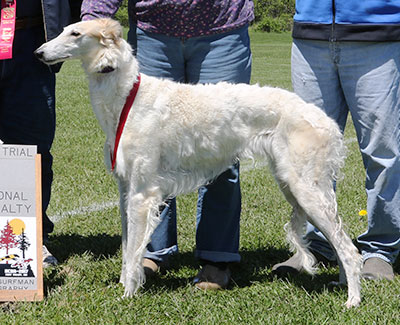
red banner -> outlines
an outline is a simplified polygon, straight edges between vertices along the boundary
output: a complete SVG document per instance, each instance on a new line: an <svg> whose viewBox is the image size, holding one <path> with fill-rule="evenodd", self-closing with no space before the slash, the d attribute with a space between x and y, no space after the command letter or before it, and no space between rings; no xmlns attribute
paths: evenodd
<svg viewBox="0 0 400 325"><path fill-rule="evenodd" d="M1 0L1 11L0 34L0 60L4 59L8 59L12 58L12 48L15 31L16 11L16 0Z"/></svg>

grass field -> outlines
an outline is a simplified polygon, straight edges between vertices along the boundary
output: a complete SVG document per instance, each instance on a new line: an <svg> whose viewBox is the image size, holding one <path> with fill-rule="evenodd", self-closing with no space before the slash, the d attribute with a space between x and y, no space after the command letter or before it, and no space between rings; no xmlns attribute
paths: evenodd
<svg viewBox="0 0 400 325"><path fill-rule="evenodd" d="M398 278L392 283L363 282L363 300L360 309L345 310L346 290L327 287L329 282L338 278L338 268L321 269L314 278L304 274L288 280L275 279L271 274L272 265L290 256L282 227L288 220L290 210L265 167L251 168L249 163L243 162L241 175L243 196L240 251L243 261L233 267L233 279L229 289L222 292L203 292L194 289L191 282L198 269L198 262L193 258L196 194L178 197L178 234L180 253L173 258L170 270L158 278L150 279L136 298L121 300L123 289L118 282L121 265L120 228L117 188L111 176L106 173L103 163L103 135L90 108L86 80L78 62L67 62L58 76L57 95L57 134L53 149L55 175L52 200L48 213L57 224L49 248L60 261L60 265L45 271L45 301L35 303L7 303L0 306L0 324L397 324L400 319L400 288ZM251 32L254 63L252 82L290 88L290 35L257 33ZM347 127L346 138L349 150L344 171L346 177L338 185L339 210L350 236L354 238L366 229L366 217L359 217L358 212L365 207L364 175L353 128Z"/></svg>

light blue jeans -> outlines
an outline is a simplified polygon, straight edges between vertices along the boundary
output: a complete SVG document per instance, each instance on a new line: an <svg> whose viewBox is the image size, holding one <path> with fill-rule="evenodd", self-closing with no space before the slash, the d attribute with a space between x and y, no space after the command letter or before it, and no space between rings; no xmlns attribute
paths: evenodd
<svg viewBox="0 0 400 325"><path fill-rule="evenodd" d="M185 39L145 32L139 29L134 34L135 28L131 23L131 29L128 35L128 40L136 49L141 72L148 75L175 80L184 83L216 83L220 81L226 81L234 83L250 83L251 65L252 60L247 26L223 34ZM239 166L235 165L219 176L212 184L200 188L198 194L196 226L196 250L195 254L197 258L214 262L237 262L241 260L238 252L239 244L241 198L239 176ZM176 223L176 202L173 198L161 213L161 222L154 232L145 257L163 262L172 254L178 251Z"/></svg>
<svg viewBox="0 0 400 325"><path fill-rule="evenodd" d="M400 42L335 42L294 39L292 49L292 80L294 91L306 101L313 103L322 108L330 116L337 121L343 131L345 127L348 112L351 113L366 173L366 182L368 225L368 230L357 238L364 260L373 257L378 257L393 264L400 250L400 74ZM311 249L321 253L331 260L335 258L334 254L323 235L309 223L306 230L306 238L311 241Z"/></svg>

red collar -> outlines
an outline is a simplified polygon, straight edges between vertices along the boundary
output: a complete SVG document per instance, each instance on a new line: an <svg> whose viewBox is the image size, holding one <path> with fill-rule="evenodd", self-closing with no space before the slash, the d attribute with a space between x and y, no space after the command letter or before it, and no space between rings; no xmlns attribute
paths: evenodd
<svg viewBox="0 0 400 325"><path fill-rule="evenodd" d="M122 110L117 128L115 141L113 150L111 153L111 170L114 170L116 162L116 159L117 151L120 140L126 121L130 110L132 106L138 91L141 79L140 74L139 73L137 80L134 84L127 98L124 106Z"/></svg>

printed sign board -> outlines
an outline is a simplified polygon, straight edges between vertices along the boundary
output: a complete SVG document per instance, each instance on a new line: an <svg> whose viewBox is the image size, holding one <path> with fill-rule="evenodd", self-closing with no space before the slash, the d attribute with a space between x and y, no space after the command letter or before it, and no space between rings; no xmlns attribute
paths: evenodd
<svg viewBox="0 0 400 325"><path fill-rule="evenodd" d="M34 301L43 299L42 238L41 193L41 180L40 157L37 153L37 146L17 145L0 145L0 301L10 301L19 300Z"/></svg>

